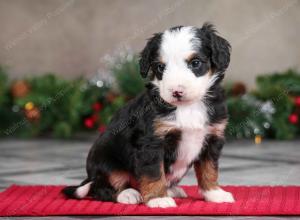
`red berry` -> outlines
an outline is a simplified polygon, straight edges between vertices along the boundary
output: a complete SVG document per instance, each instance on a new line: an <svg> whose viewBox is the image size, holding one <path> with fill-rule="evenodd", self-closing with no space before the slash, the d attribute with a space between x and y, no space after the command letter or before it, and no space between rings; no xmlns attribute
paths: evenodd
<svg viewBox="0 0 300 220"><path fill-rule="evenodd" d="M294 113L292 114L290 114L289 117L289 122L293 124L297 124L299 120L298 115Z"/></svg>
<svg viewBox="0 0 300 220"><path fill-rule="evenodd" d="M294 102L296 106L300 106L300 96L297 96L294 100Z"/></svg>
<svg viewBox="0 0 300 220"><path fill-rule="evenodd" d="M97 112L101 110L102 108L102 104L98 102L97 102L92 105L92 109Z"/></svg>
<svg viewBox="0 0 300 220"><path fill-rule="evenodd" d="M86 118L84 121L84 123L85 127L89 128L93 128L94 126L94 122L92 118Z"/></svg>

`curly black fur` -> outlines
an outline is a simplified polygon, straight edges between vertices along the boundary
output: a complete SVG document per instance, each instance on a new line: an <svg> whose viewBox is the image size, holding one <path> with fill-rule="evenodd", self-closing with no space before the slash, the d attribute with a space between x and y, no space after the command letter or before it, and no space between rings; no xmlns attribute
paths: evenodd
<svg viewBox="0 0 300 220"><path fill-rule="evenodd" d="M88 155L86 166L87 178L81 185L91 181L92 185L88 195L95 199L106 201L115 201L117 190L110 184L109 179L110 174L115 171L126 171L136 180L146 175L154 179L160 177L160 167L163 162L166 175L170 172L169 168L176 161L178 144L181 138L181 132L179 129L169 133L163 138L155 135L153 123L155 119L172 114L177 108L165 102L160 97L158 89L152 83L148 83L144 92L129 102L115 114L105 132L98 137L91 149ZM202 44L199 53L205 62L204 71L212 68L215 74L219 74L219 78L209 90L210 95L205 98L205 103L210 106L210 111L208 111L209 123L217 123L227 118L227 114L225 102L224 92L219 84L223 77L223 73L228 66L230 59L230 44L224 39L215 34L215 30L211 24L205 24L202 28L198 29L197 35L201 40ZM161 43L162 33L158 33L148 40L146 47L141 53L140 66L140 70L142 77L146 77L151 67L152 63L157 60L158 52ZM216 165L224 142L222 138L211 135L206 136L206 143L198 159L208 158L212 159ZM72 198L76 198L75 192L77 187L66 187L63 191L65 195ZM182 27L174 27L172 30L176 31ZM158 79L162 77L154 72L155 75Z"/></svg>

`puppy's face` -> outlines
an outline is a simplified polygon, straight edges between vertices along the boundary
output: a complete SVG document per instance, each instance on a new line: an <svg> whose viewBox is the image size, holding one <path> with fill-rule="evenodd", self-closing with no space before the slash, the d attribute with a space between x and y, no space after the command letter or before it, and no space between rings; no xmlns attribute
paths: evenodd
<svg viewBox="0 0 300 220"><path fill-rule="evenodd" d="M148 42L141 54L140 66L142 76L145 77L148 75L153 84L158 88L161 98L173 105L183 105L196 102L204 98L207 93L208 89L223 78L223 74L229 64L230 56L230 46L228 42L215 34L214 28L211 25L207 24L201 28L189 27L177 27L169 29L162 33L155 34Z"/></svg>

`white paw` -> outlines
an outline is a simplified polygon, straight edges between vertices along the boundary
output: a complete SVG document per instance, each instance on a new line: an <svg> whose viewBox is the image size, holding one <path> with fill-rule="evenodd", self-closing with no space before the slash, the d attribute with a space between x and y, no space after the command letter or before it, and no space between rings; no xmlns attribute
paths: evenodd
<svg viewBox="0 0 300 220"><path fill-rule="evenodd" d="M187 196L187 195L183 189L179 187L174 186L172 187L167 189L167 193L169 197L178 198L186 198Z"/></svg>
<svg viewBox="0 0 300 220"><path fill-rule="evenodd" d="M206 201L220 203L224 202L233 203L235 201L231 193L229 192L227 192L220 188L217 188L217 189L206 191L202 191L203 196Z"/></svg>
<svg viewBox="0 0 300 220"><path fill-rule="evenodd" d="M127 204L137 204L141 203L142 199L141 194L136 190L132 188L128 188L119 193L117 197L117 202Z"/></svg>
<svg viewBox="0 0 300 220"><path fill-rule="evenodd" d="M160 198L154 198L150 200L146 203L147 206L151 208L157 208L157 207L161 208L176 207L176 204L173 198L169 197L162 197Z"/></svg>

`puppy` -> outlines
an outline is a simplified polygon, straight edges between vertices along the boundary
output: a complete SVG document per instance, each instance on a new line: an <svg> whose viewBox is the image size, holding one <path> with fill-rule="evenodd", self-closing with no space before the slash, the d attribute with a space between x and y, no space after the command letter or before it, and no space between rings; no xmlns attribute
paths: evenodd
<svg viewBox="0 0 300 220"><path fill-rule="evenodd" d="M80 199L89 196L94 199L104 201L112 201L129 204L143 203L150 207L175 207L176 203L172 197L186 197L185 193L177 184L193 165L199 187L205 200L218 203L235 201L233 196L219 187L218 182L218 161L224 142L224 130L226 126L227 114L224 93L220 85L230 61L231 46L226 40L216 34L214 27L206 22L201 28L180 26L171 28L161 33L157 33L149 39L140 56L140 70L141 76L148 79L145 91L134 99L116 113L104 133L100 135L90 150L87 160L87 178L78 186L64 187L63 192L67 197Z"/></svg>

